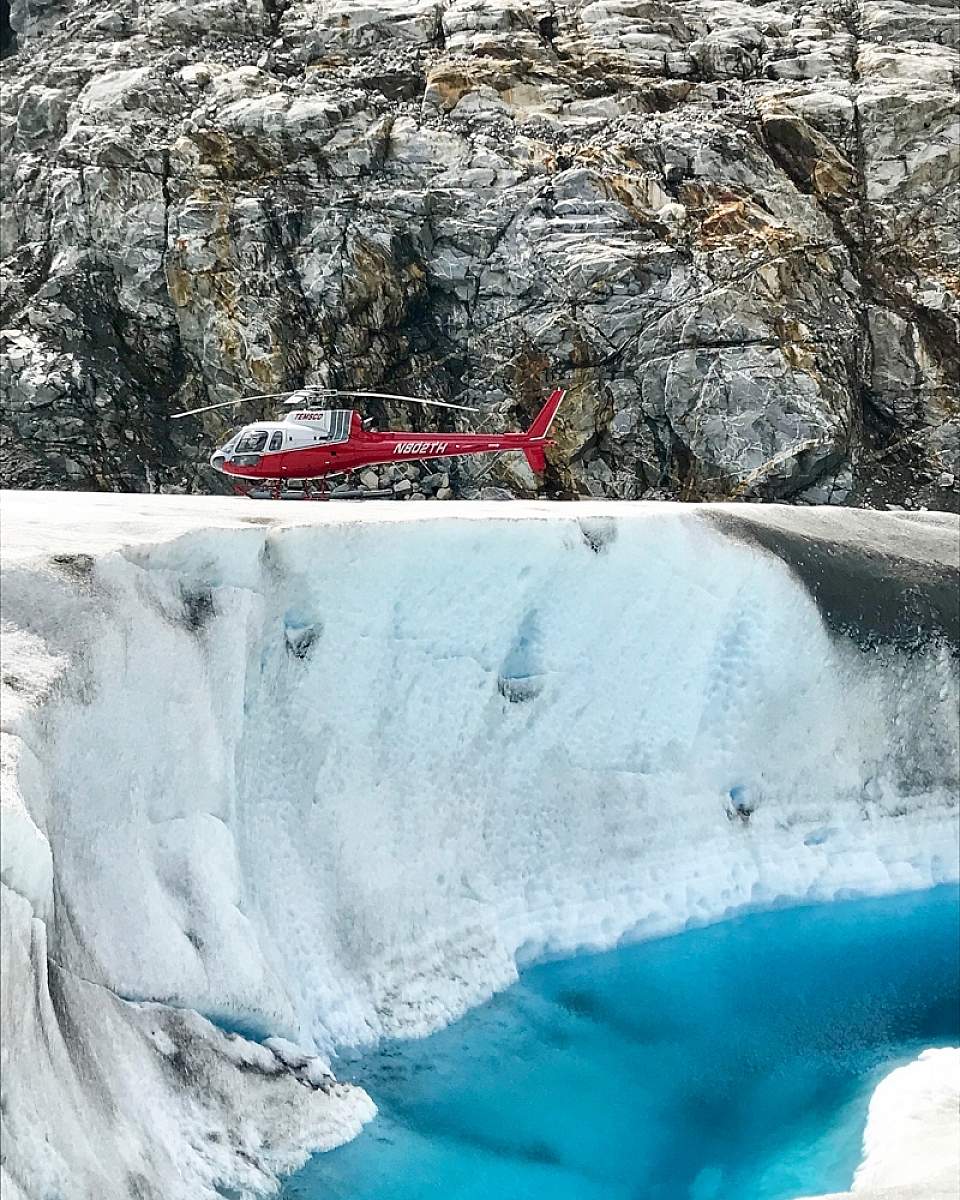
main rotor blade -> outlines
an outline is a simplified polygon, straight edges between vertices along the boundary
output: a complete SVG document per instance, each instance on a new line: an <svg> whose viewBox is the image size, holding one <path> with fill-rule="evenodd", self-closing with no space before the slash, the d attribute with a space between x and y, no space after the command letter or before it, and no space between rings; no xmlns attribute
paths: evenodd
<svg viewBox="0 0 960 1200"><path fill-rule="evenodd" d="M171 420L180 419L195 414L222 408L245 403L251 400L262 398L257 396L249 396L192 409L170 415Z"/></svg>
<svg viewBox="0 0 960 1200"><path fill-rule="evenodd" d="M430 399L421 398L397 394L363 391L315 388L305 388L297 390L314 390L325 396L350 396L368 398L396 400L430 406L441 407L471 412L479 412L478 408Z"/></svg>
<svg viewBox="0 0 960 1200"><path fill-rule="evenodd" d="M301 388L272 393L256 394L189 410L171 415L171 419L178 419L195 414L258 400L273 399L289 396L306 391L313 391L322 394L335 394L326 389L322 389L312 385L308 385Z"/></svg>
<svg viewBox="0 0 960 1200"><path fill-rule="evenodd" d="M306 385L300 388L273 393L258 394L204 406L171 415L171 419L180 419L188 416L258 400L275 399L293 396L305 392L311 392L321 397L350 396L367 398L388 399L471 412L479 412L478 408L434 400L386 393L332 389L314 385ZM283 403L296 404L300 401L287 399Z"/></svg>
<svg viewBox="0 0 960 1200"><path fill-rule="evenodd" d="M258 400L275 399L289 396L307 391L312 391L322 395L335 394L328 389L322 388L312 385L307 385L301 388L271 393L256 394L193 409L171 415L171 419L178 419L195 414Z"/></svg>

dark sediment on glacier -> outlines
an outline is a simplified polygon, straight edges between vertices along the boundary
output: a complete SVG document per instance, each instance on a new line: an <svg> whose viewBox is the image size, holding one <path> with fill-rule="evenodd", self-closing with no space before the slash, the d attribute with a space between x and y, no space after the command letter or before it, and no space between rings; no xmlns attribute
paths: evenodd
<svg viewBox="0 0 960 1200"><path fill-rule="evenodd" d="M783 560L810 591L830 628L851 636L865 646L889 641L903 647L915 647L936 639L946 639L955 654L960 653L960 524L955 516L939 513L893 514L862 510L794 509L782 507L705 508L700 515L726 535L763 547Z"/></svg>

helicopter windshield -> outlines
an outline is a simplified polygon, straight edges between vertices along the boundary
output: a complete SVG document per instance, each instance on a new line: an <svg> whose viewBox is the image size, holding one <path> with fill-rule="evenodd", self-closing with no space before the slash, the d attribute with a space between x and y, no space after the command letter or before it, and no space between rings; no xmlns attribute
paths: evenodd
<svg viewBox="0 0 960 1200"><path fill-rule="evenodd" d="M253 430L242 435L235 448L235 453L250 453L262 451L267 443L267 431Z"/></svg>

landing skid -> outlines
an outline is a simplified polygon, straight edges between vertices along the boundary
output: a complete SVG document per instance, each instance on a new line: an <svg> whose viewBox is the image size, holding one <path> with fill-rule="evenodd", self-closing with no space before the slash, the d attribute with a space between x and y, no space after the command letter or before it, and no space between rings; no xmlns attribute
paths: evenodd
<svg viewBox="0 0 960 1200"><path fill-rule="evenodd" d="M294 488L288 481L279 480L265 480L262 485L250 485L246 487L235 487L235 492L252 499L289 500L303 500L318 501L330 499L323 479L296 481L302 485Z"/></svg>
<svg viewBox="0 0 960 1200"><path fill-rule="evenodd" d="M332 499L376 499L393 498L394 494L391 488L372 491L358 488L346 488L342 485L338 486L334 494L329 491L326 485L328 477L320 477L319 479L295 481L303 486L293 486L290 482L279 480L264 481L262 485L235 485L235 493L253 499L325 501Z"/></svg>

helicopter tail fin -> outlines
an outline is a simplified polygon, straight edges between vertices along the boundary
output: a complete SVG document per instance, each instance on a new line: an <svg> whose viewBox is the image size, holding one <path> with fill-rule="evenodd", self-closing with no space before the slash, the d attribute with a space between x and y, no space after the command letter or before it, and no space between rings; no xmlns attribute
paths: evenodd
<svg viewBox="0 0 960 1200"><path fill-rule="evenodd" d="M527 432L528 442L523 448L523 452L531 469L536 473L542 473L546 468L545 446L551 444L547 439L547 435L565 394L565 390L557 388L553 391L535 418Z"/></svg>
<svg viewBox="0 0 960 1200"><path fill-rule="evenodd" d="M530 438L539 439L545 438L552 424L561 403L565 395L565 390L558 388L553 391L535 418L527 433Z"/></svg>

